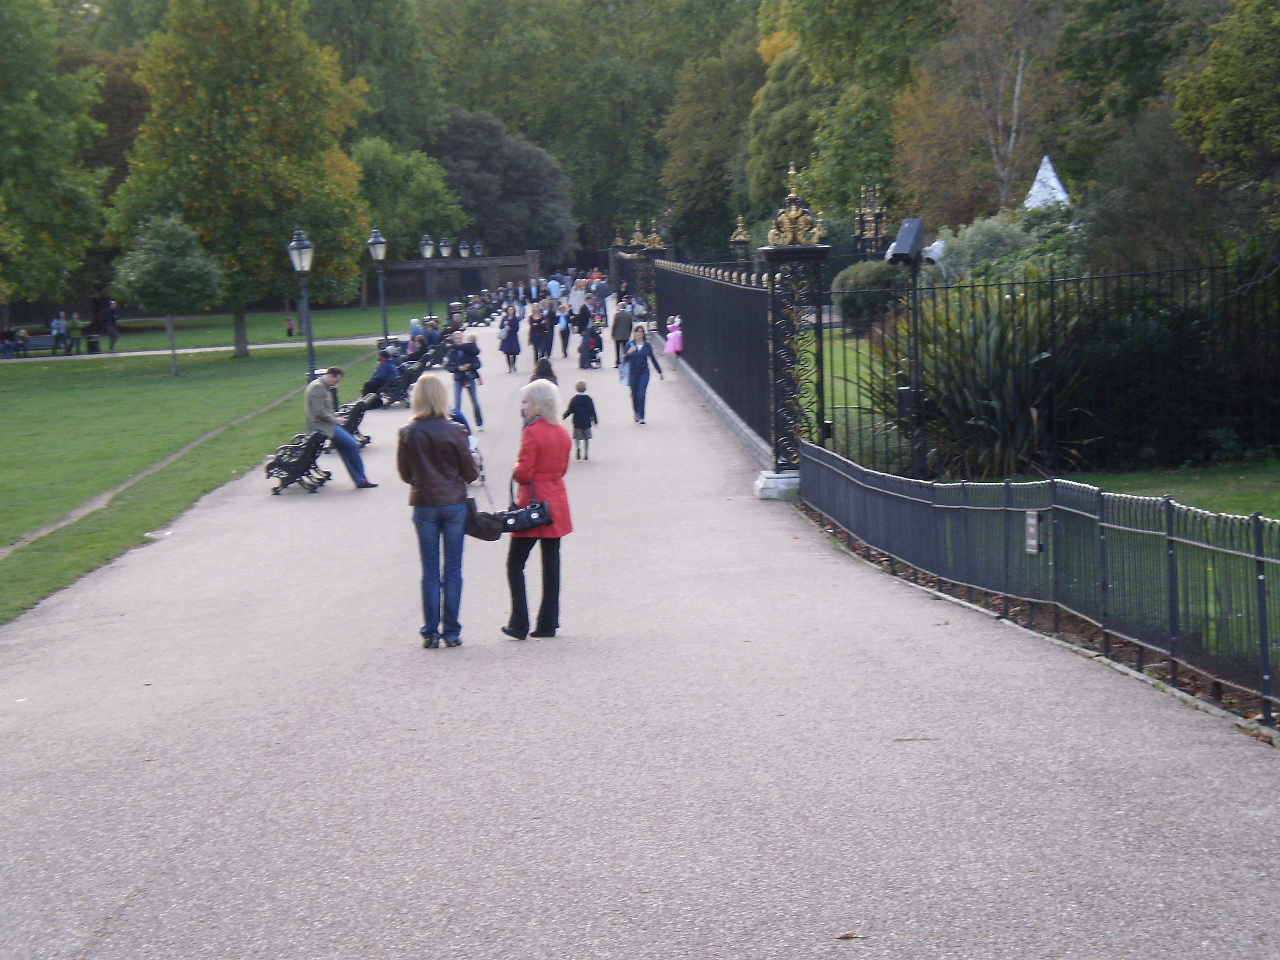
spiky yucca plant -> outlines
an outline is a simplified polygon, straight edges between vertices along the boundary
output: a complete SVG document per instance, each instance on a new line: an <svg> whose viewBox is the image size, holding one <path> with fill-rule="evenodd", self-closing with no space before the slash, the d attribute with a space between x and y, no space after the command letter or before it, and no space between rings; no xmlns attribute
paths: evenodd
<svg viewBox="0 0 1280 960"><path fill-rule="evenodd" d="M1041 277L1031 273L1019 284L975 284L939 289L921 303L920 333L924 398L920 411L927 441L929 470L938 475L977 479L1010 476L1042 461L1047 451L1051 382L1056 379L1059 416L1074 408L1073 395L1081 374L1073 352L1075 312L1067 292L1059 290L1052 304L1046 289L1034 282ZM883 337L874 349L890 376L880 378L873 401L882 417L896 423L905 436L910 433L910 424L899 417L896 388L909 385L909 314L898 319L896 335ZM1075 453L1070 445L1059 452L1069 458ZM1056 325L1057 357L1053 357Z"/></svg>

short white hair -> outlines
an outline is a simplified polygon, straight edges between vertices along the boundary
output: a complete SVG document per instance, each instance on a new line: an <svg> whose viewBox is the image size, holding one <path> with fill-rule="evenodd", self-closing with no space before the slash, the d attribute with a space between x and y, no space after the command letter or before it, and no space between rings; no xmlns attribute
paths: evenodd
<svg viewBox="0 0 1280 960"><path fill-rule="evenodd" d="M521 389L521 397L528 400L533 407L536 413L549 422L557 422L560 403L558 387L548 380L540 379L530 382Z"/></svg>

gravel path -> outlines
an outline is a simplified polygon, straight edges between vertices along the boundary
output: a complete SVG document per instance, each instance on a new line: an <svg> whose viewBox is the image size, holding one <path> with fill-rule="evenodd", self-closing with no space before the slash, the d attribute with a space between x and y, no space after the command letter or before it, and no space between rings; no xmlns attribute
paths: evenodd
<svg viewBox="0 0 1280 960"><path fill-rule="evenodd" d="M506 615L503 545L467 541L463 648L424 652L417 643L416 546L392 453L404 409L369 413L367 463L378 490L354 491L342 471L320 493L273 496L259 474L213 492L158 542L134 551L0 629L0 956L6 960L381 958L564 960L688 958L936 960L1280 957L1280 753L1117 673L875 572L839 553L789 506L754 500L750 464L677 376L652 383L649 424L636 426L610 369L586 374L603 419L589 462L572 464L569 481L577 531L565 541L564 627L557 639L514 644L497 632ZM484 331L488 430L481 435L496 499L518 443L517 376L502 372L493 331Z"/></svg>

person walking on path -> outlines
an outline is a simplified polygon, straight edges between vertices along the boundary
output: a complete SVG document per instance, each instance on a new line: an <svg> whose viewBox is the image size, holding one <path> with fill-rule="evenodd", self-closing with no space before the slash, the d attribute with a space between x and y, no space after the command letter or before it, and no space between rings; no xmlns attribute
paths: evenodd
<svg viewBox="0 0 1280 960"><path fill-rule="evenodd" d="M506 358L508 372L516 372L518 359L521 349L519 338L520 320L516 315L516 311L513 305L508 304L504 309L504 314L499 326L499 332L503 335L498 348Z"/></svg>
<svg viewBox="0 0 1280 960"><path fill-rule="evenodd" d="M587 385L585 381L580 380L575 383L575 395L570 401L562 416L562 420L572 416L573 435L575 459L589 460L589 442L592 437L592 426L599 423L593 400L586 393Z"/></svg>
<svg viewBox="0 0 1280 960"><path fill-rule="evenodd" d="M108 306L101 312L101 318L104 329L110 339L108 351L114 353L120 334L119 319L116 301L110 300Z"/></svg>
<svg viewBox="0 0 1280 960"><path fill-rule="evenodd" d="M479 373L481 362L479 358L479 348L474 334L466 335L459 329L453 335L453 345L450 349L446 359L446 369L454 375L455 398L454 407L461 411L462 398L464 389L469 393L475 415L477 431L484 431L483 415L478 401L476 388L483 383Z"/></svg>
<svg viewBox="0 0 1280 960"><path fill-rule="evenodd" d="M645 327L641 324L635 324L631 341L627 343L624 361L627 365L628 380L631 393L635 422L645 424L645 401L649 377L648 366L651 362L660 379L666 379L651 346L647 341Z"/></svg>
<svg viewBox="0 0 1280 960"><path fill-rule="evenodd" d="M479 476L469 445L466 429L449 418L448 389L438 375L428 374L416 381L411 398L411 421L400 430L396 462L400 476L410 487L409 503L413 508L413 521L417 532L422 569L421 587L424 622L419 631L426 649L438 648L441 639L448 648L461 645L460 607L463 583L462 567L467 515L467 484ZM443 540L443 578L441 571L441 544Z"/></svg>
<svg viewBox="0 0 1280 960"><path fill-rule="evenodd" d="M64 352L69 353L68 344L68 322L64 311L59 311L58 316L50 322L49 327L53 340L52 354L56 354L62 348Z"/></svg>
<svg viewBox="0 0 1280 960"><path fill-rule="evenodd" d="M624 305L617 310L613 317L611 328L612 338L615 343L615 368L620 367L635 325L635 319L628 306Z"/></svg>
<svg viewBox="0 0 1280 960"><path fill-rule="evenodd" d="M79 313L74 311L68 325L68 333L67 354L81 354L84 332L86 325Z"/></svg>
<svg viewBox="0 0 1280 960"><path fill-rule="evenodd" d="M529 634L537 638L554 637L559 625L560 541L573 530L564 478L569 465L570 435L556 420L560 397L556 386L547 380L535 380L521 389L521 414L525 421L520 450L512 477L518 485L516 506L527 506L533 498L546 502L552 519L549 524L511 534L507 562L508 583L511 596L511 615L502 632L514 640L524 640ZM542 596L534 631L530 634L524 567L536 544L541 544Z"/></svg>
<svg viewBox="0 0 1280 960"><path fill-rule="evenodd" d="M337 450L357 489L370 489L379 485L367 480L358 442L345 430L346 418L336 414L333 391L342 380L344 373L340 367L330 367L325 373L311 382L304 392L306 416L306 429L308 433L316 431L322 432L330 439Z"/></svg>
<svg viewBox="0 0 1280 960"><path fill-rule="evenodd" d="M558 385L558 379L555 375L550 358L544 358L538 360L535 366L533 374L530 378L530 382L541 379L545 380Z"/></svg>

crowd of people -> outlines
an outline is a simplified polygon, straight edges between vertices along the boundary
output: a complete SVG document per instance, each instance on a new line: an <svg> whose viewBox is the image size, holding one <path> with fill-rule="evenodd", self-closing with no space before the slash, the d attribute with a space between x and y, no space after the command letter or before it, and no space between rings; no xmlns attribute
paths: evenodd
<svg viewBox="0 0 1280 960"><path fill-rule="evenodd" d="M52 338L50 350L51 355L66 355L79 354L84 350L86 339L92 338L96 344L100 335L109 338L109 352L114 352L120 335L119 318L116 301L111 301L99 312L96 324L85 320L74 310L68 318L66 311L61 311L47 323L48 336ZM27 326L14 327L7 323L0 323L0 359L26 358L30 356L33 335Z"/></svg>
<svg viewBox="0 0 1280 960"><path fill-rule="evenodd" d="M520 450L511 474L513 511L533 506L546 520L511 533L505 566L512 606L502 632L514 641L554 636L559 628L560 540L574 529L564 479L571 459L590 460L590 442L600 419L585 380L575 381L574 394L563 409L552 358L570 359L573 336L579 337L576 354L580 369L599 368L605 334L615 342L614 363L620 382L629 389L635 422L645 424L647 389L651 370L664 379L664 372L648 336L647 305L621 287L616 293L600 274L575 279L557 274L546 280L508 284L482 304L497 319L498 351L503 354L507 373L518 373L526 349L532 356L532 377L520 390L522 426ZM477 388L483 385L483 361L475 332L462 329L440 331L432 321L423 327L415 323L406 360L440 355L444 374L423 372L411 387L411 421L399 431L396 468L408 486L422 567L423 647L461 645L462 558L466 535L479 516L467 488L483 471L473 433L485 429ZM342 372L333 367L307 389L308 429L321 429L331 438L357 488L377 486L365 476L357 442L345 430L332 393ZM531 620L525 578L526 563L536 548L540 552L542 581L537 613ZM383 349L375 375L363 385L367 394L400 371L394 349ZM683 345L678 318L670 318L667 353L678 357ZM470 397L474 429L462 410L464 395Z"/></svg>

